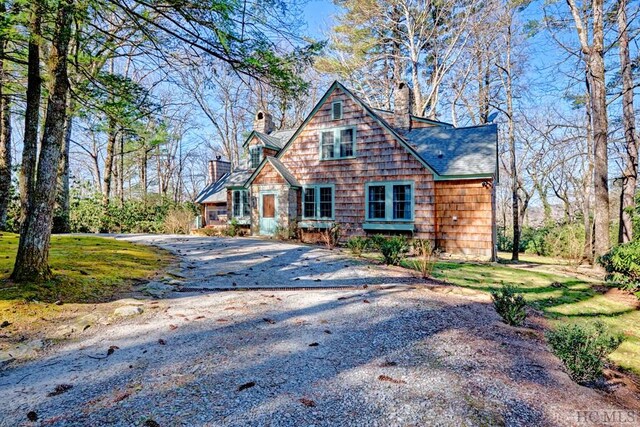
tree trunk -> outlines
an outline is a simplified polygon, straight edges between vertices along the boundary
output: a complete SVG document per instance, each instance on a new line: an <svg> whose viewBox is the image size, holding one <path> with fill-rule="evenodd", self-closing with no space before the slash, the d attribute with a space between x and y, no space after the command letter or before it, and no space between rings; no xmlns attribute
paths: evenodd
<svg viewBox="0 0 640 427"><path fill-rule="evenodd" d="M6 229L6 225L9 205L10 201L12 155L11 146L11 123L10 100L6 84L7 80L7 73L5 61L3 60L6 42L3 38L0 41L0 231ZM0 13L6 13L6 7L3 0L0 4Z"/></svg>
<svg viewBox="0 0 640 427"><path fill-rule="evenodd" d="M120 206L124 206L124 148L124 137L122 134L120 137L120 151L119 182L119 188Z"/></svg>
<svg viewBox="0 0 640 427"><path fill-rule="evenodd" d="M111 187L113 171L113 163L115 152L117 133L115 119L109 118L107 146L106 149L106 155L104 168L103 189L103 208L106 209L108 208L111 191Z"/></svg>
<svg viewBox="0 0 640 427"><path fill-rule="evenodd" d="M593 225L591 192L593 191L593 169L593 158L591 154L593 150L593 138L591 112L591 102L588 95L589 91L588 75L586 76L587 98L585 109L586 115L586 130L587 152L588 165L585 182L583 187L584 197L583 210L585 234L584 260L589 263L593 263Z"/></svg>
<svg viewBox="0 0 640 427"><path fill-rule="evenodd" d="M19 187L21 207L20 223L22 228L26 221L34 186L36 168L39 122L41 94L40 57L41 10L40 0L34 0L30 3L32 8L29 27L28 63L25 118L25 124L23 142L22 158L19 176Z"/></svg>
<svg viewBox="0 0 640 427"><path fill-rule="evenodd" d="M633 225L631 211L635 206L635 193L637 180L638 156L638 136L635 129L634 94L633 80L629 48L629 39L626 9L627 4L626 0L620 0L618 12L619 50L623 88L622 108L623 112L623 125L625 137L625 165L623 173L620 209L618 243L625 243L631 241L633 237Z"/></svg>
<svg viewBox="0 0 640 427"><path fill-rule="evenodd" d="M148 158L148 153L147 149L143 146L142 153L140 169L140 179L141 183L142 199L146 205L147 196L148 180L147 176Z"/></svg>
<svg viewBox="0 0 640 427"><path fill-rule="evenodd" d="M73 107L70 101L69 106L69 110L66 117L64 129L64 135L61 159L58 174L58 189L57 200L58 210L57 217L58 221L54 225L55 232L62 233L71 233L71 228L69 220L70 201L69 158L72 132L73 118L72 113Z"/></svg>
<svg viewBox="0 0 640 427"><path fill-rule="evenodd" d="M50 239L56 191L57 175L64 135L67 102L66 102L69 86L68 79L67 60L71 31L73 0L62 0L59 4L55 24L55 29L50 58L51 88L49 94L43 135L38 163L37 178L25 225L21 234L12 279L17 282L31 282L51 278L51 273L48 262Z"/></svg>

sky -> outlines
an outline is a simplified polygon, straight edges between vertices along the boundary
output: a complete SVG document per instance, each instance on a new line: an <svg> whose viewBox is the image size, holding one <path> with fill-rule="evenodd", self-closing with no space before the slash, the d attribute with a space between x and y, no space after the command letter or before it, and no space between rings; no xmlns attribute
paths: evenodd
<svg viewBox="0 0 640 427"><path fill-rule="evenodd" d="M307 23L308 36L320 39L325 37L326 31L332 27L332 18L339 9L330 1L322 0L309 0L305 6L303 12L304 19Z"/></svg>

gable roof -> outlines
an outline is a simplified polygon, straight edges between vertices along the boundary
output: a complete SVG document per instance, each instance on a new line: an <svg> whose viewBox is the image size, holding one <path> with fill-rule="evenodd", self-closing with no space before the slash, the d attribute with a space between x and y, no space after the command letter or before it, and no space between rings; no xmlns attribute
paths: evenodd
<svg viewBox="0 0 640 427"><path fill-rule="evenodd" d="M239 188L244 187L244 185L247 180L251 175L252 171L250 170L234 170L230 175L225 184L225 188Z"/></svg>
<svg viewBox="0 0 640 427"><path fill-rule="evenodd" d="M215 182L208 185L199 193L195 200L196 203L218 203L227 202L226 190L226 183L231 173L225 173L220 179Z"/></svg>
<svg viewBox="0 0 640 427"><path fill-rule="evenodd" d="M333 83L300 126L290 138L284 147L278 153L276 156L279 160L295 139L313 117L334 90L339 88L357 104L361 106L366 112L384 128L406 149L420 162L435 175L438 175L433 168L423 159L419 155L395 129L385 120L375 113L373 109L356 96L338 81L334 81Z"/></svg>
<svg viewBox="0 0 640 427"><path fill-rule="evenodd" d="M290 137L295 131L295 129L285 129L281 130L275 131L270 134L266 134L255 130L253 130L245 140L243 147L247 145L255 136L267 147L278 151L283 148L283 147Z"/></svg>
<svg viewBox="0 0 640 427"><path fill-rule="evenodd" d="M435 168L436 172L442 177L456 177L472 175L477 176L492 175L497 173L497 124L460 128L437 126L414 129L410 131L405 135L408 140L415 148L422 158Z"/></svg>
<svg viewBox="0 0 640 427"><path fill-rule="evenodd" d="M291 187L301 188L300 184L295 177L284 165L280 160L272 156L266 156L261 163L246 181L244 185L247 187L251 184L260 173L266 164L269 163L285 180Z"/></svg>

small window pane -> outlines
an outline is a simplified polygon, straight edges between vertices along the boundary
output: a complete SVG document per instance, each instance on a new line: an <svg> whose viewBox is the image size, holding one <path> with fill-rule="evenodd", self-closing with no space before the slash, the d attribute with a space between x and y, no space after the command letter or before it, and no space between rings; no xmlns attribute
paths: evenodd
<svg viewBox="0 0 640 427"><path fill-rule="evenodd" d="M369 210L368 215L369 219L385 219L385 186L369 186L368 196L369 206Z"/></svg>
<svg viewBox="0 0 640 427"><path fill-rule="evenodd" d="M342 105L340 102L336 102L332 104L332 116L333 120L337 120L342 118Z"/></svg>
<svg viewBox="0 0 640 427"><path fill-rule="evenodd" d="M411 219L411 185L393 185L393 219Z"/></svg>
<svg viewBox="0 0 640 427"><path fill-rule="evenodd" d="M353 129L345 129L340 131L340 157L348 157L353 156Z"/></svg>
<svg viewBox="0 0 640 427"><path fill-rule="evenodd" d="M330 132L324 132L320 135L322 135L321 141L322 147L322 159L329 159L334 158L334 135L333 131Z"/></svg>
<svg viewBox="0 0 640 427"><path fill-rule="evenodd" d="M315 188L306 188L304 191L303 209L304 209L303 215L307 218L315 218Z"/></svg>
<svg viewBox="0 0 640 427"><path fill-rule="evenodd" d="M320 196L319 194L320 212L320 218L331 218L332 216L333 193L331 187L319 187Z"/></svg>

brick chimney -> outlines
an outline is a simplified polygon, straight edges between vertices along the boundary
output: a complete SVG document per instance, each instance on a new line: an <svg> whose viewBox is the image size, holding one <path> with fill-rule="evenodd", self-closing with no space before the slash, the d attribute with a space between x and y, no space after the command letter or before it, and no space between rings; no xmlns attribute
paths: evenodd
<svg viewBox="0 0 640 427"><path fill-rule="evenodd" d="M411 129L411 119L413 100L413 94L411 89L405 81L400 81L396 89L395 97L394 120L395 127L402 131L407 131Z"/></svg>
<svg viewBox="0 0 640 427"><path fill-rule="evenodd" d="M268 113L261 110L257 112L255 117L253 126L255 131L262 132L260 133L268 134L275 130L275 127L272 116Z"/></svg>
<svg viewBox="0 0 640 427"><path fill-rule="evenodd" d="M224 161L221 160L221 156L216 156L216 159L209 161L208 182L209 185L216 182L224 175L230 172L231 168L230 162Z"/></svg>

